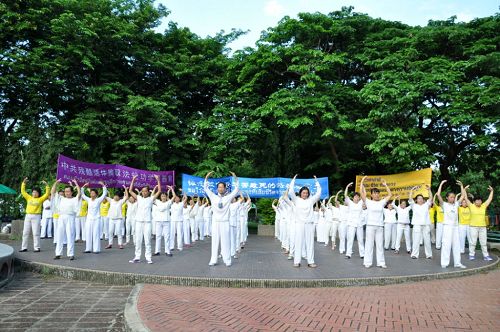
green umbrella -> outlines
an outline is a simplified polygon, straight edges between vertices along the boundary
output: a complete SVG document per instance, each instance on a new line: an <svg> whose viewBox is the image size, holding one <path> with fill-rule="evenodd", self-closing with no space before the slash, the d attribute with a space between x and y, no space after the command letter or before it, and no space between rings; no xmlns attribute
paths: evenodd
<svg viewBox="0 0 500 332"><path fill-rule="evenodd" d="M0 194L17 194L17 192L15 190L8 187L4 185L0 184Z"/></svg>

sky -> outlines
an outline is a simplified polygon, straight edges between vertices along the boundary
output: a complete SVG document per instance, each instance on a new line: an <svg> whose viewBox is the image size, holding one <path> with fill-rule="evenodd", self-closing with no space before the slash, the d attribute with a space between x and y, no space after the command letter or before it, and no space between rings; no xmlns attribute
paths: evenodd
<svg viewBox="0 0 500 332"><path fill-rule="evenodd" d="M228 45L234 51L248 46L254 47L262 31L274 26L286 15L296 17L299 12L320 12L326 14L336 10L340 10L342 6L354 6L354 11L365 13L372 17L402 22L406 24L425 26L429 20L443 20L455 15L458 21L467 22L475 18L493 15L499 11L499 0L355 0L347 1L337 0L158 0L157 3L161 3L171 11L170 15L165 19L157 30L163 33L169 21L177 22L179 26L188 28L201 37L212 36L222 30L229 32L233 28L250 31L245 35Z"/></svg>

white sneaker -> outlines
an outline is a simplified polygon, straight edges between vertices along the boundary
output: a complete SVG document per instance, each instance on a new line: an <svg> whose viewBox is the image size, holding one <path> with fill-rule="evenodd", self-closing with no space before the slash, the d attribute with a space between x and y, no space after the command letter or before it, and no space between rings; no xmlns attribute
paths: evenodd
<svg viewBox="0 0 500 332"><path fill-rule="evenodd" d="M464 269L466 268L466 266L462 264L458 264L454 265L455 268L459 268Z"/></svg>
<svg viewBox="0 0 500 332"><path fill-rule="evenodd" d="M388 268L387 267L385 264L382 265L377 266L384 269Z"/></svg>
<svg viewBox="0 0 500 332"><path fill-rule="evenodd" d="M153 264L153 261L151 260L147 260L147 264Z"/></svg>

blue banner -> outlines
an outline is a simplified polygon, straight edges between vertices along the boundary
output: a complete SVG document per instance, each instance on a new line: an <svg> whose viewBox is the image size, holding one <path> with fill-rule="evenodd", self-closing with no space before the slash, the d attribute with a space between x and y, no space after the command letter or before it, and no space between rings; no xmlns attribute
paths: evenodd
<svg viewBox="0 0 500 332"><path fill-rule="evenodd" d="M239 185L240 191L252 198L279 198L283 193L291 182L291 178L247 178L239 177ZM183 194L192 195L205 196L203 188L204 178L194 176L186 174L182 174L182 184ZM298 192L301 187L305 186L309 187L312 194L316 193L316 188L314 179L296 179L295 184L294 192ZM230 192L232 185L233 179L230 175L229 177L217 178L209 178L209 187L214 193L218 182L225 182ZM324 199L329 197L328 179L326 176L322 178L318 178L322 191L321 198Z"/></svg>

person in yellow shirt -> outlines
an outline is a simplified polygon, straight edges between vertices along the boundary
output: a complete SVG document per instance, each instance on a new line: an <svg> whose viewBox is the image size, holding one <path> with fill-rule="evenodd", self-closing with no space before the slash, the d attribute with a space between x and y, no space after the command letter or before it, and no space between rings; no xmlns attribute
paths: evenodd
<svg viewBox="0 0 500 332"><path fill-rule="evenodd" d="M434 208L436 212L436 239L435 243L436 245L436 249L440 250L441 249L443 233L444 212L441 206L436 202L436 198L437 196L435 194L434 199Z"/></svg>
<svg viewBox="0 0 500 332"><path fill-rule="evenodd" d="M100 208L100 214L101 218L103 235L105 240L109 239L108 235L109 231L109 221L108 214L110 206L110 204L106 199L101 203ZM103 238L101 234L101 236L101 241Z"/></svg>
<svg viewBox="0 0 500 332"><path fill-rule="evenodd" d="M81 201L81 202L79 214L77 216L75 223L75 242L80 242L80 240L86 241L85 240L85 223L88 211L88 203L84 200Z"/></svg>
<svg viewBox="0 0 500 332"><path fill-rule="evenodd" d="M481 247L484 261L491 261L492 259L489 255L487 249L486 211L493 199L494 189L490 186L488 186L488 190L490 191L488 199L483 203L481 196L474 196L474 204L470 200L465 192L465 199L470 211L470 222L469 229L470 235L469 256L469 260L475 260L475 249L478 237Z"/></svg>
<svg viewBox="0 0 500 332"><path fill-rule="evenodd" d="M465 242L466 238L470 246L470 242L471 244L469 227L471 214L470 209L467 205L467 201L463 200L458 210L459 218L459 230L460 244L460 248L461 254L465 254Z"/></svg>
<svg viewBox="0 0 500 332"><path fill-rule="evenodd" d="M25 216L22 239L22 244L20 252L26 252L28 247L28 242L31 231L33 234L33 238L34 252L40 252L40 235L41 227L40 223L42 214L43 202L50 196L50 188L46 181L41 181L45 186L45 193L41 196L41 189L37 187L32 188L32 192L31 195L26 192L26 186L27 178L24 178L21 185L21 195L25 198L27 203L26 206Z"/></svg>

